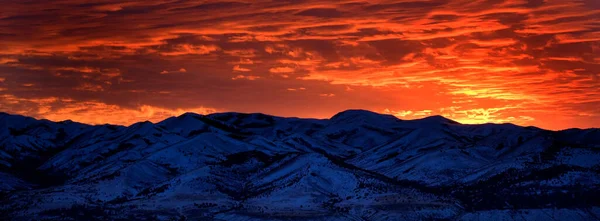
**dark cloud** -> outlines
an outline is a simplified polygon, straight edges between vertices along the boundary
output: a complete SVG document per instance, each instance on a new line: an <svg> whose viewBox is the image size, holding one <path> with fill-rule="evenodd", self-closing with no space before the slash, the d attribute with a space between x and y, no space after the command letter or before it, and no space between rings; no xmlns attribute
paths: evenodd
<svg viewBox="0 0 600 221"><path fill-rule="evenodd" d="M335 18L343 16L343 13L334 8L314 8L310 9L304 10L303 11L296 13L296 15L305 16L310 16L326 18Z"/></svg>

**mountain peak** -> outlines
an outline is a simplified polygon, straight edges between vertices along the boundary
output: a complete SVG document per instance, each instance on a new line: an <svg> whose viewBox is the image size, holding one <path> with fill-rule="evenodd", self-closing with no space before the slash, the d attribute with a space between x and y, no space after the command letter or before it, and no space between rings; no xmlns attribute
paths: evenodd
<svg viewBox="0 0 600 221"><path fill-rule="evenodd" d="M349 123L362 122L370 124L378 124L385 123L401 121L393 115L381 114L367 110L355 109L349 109L336 114L330 118L330 122L337 123Z"/></svg>
<svg viewBox="0 0 600 221"><path fill-rule="evenodd" d="M128 127L147 127L152 126L155 124L147 120L145 121L141 121L133 124Z"/></svg>
<svg viewBox="0 0 600 221"><path fill-rule="evenodd" d="M367 110L359 109L349 109L338 113L331 117L331 120L338 119L338 118L357 117L375 117L390 116L392 115L381 114Z"/></svg>
<svg viewBox="0 0 600 221"><path fill-rule="evenodd" d="M182 119L184 118L191 117L202 117L203 115L197 113L191 112L187 112L182 114L176 117Z"/></svg>
<svg viewBox="0 0 600 221"><path fill-rule="evenodd" d="M434 122L450 124L459 124L459 123L453 120L452 120L440 115L432 115L434 116L430 116L420 119L422 121L430 122Z"/></svg>

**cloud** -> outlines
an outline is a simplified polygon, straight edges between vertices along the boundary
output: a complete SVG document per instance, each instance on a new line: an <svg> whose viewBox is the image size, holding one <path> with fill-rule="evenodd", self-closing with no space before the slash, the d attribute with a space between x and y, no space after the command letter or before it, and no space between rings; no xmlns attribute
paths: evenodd
<svg viewBox="0 0 600 221"><path fill-rule="evenodd" d="M159 73L162 75L164 75L178 72L181 73L186 73L187 71L187 69L183 68L181 68L175 71L172 71L164 70Z"/></svg>
<svg viewBox="0 0 600 221"><path fill-rule="evenodd" d="M85 83L75 88L75 90L88 91L95 92L99 92L104 91L104 89L102 85L96 85L88 83Z"/></svg>
<svg viewBox="0 0 600 221"><path fill-rule="evenodd" d="M600 119L595 113L600 106L599 76L600 70L600 27L598 23L599 8L595 1L472 1L468 0L396 1L371 0L358 2L353 0L272 2L266 1L126 1L85 4L77 0L69 0L56 4L44 1L28 2L14 1L4 2L0 24L2 28L0 47L0 105L2 110L36 116L50 116L51 112L37 113L37 106L48 107L42 99L57 98L51 109L93 103L97 113L101 109L139 115L128 122L145 118L139 108L146 105L168 115L179 109L207 106L229 111L257 111L294 116L327 117L345 108L363 108L410 118L438 113L465 122L509 122L555 128L598 126ZM82 109L68 114L89 116ZM105 118L106 122L126 122L115 118ZM301 94L301 88L311 88Z"/></svg>
<svg viewBox="0 0 600 221"><path fill-rule="evenodd" d="M237 57L244 58L251 58L256 56L256 50L252 49L233 49L235 50L230 50L222 51L226 54Z"/></svg>
<svg viewBox="0 0 600 221"><path fill-rule="evenodd" d="M303 87L298 87L300 88L288 88L285 90L290 91L303 91L307 89Z"/></svg>
<svg viewBox="0 0 600 221"><path fill-rule="evenodd" d="M243 72L247 72L251 71L251 69L245 68L240 67L240 65L236 65L233 67L233 71Z"/></svg>
<svg viewBox="0 0 600 221"><path fill-rule="evenodd" d="M259 76L247 75L249 76L243 75L238 75L230 79L235 80L243 79L250 80L252 81L260 78Z"/></svg>
<svg viewBox="0 0 600 221"><path fill-rule="evenodd" d="M93 101L78 102L74 100L65 98L51 97L40 99L24 99L9 95L0 95L0 98L4 99L12 106L26 106L30 108L12 113L25 114L29 116L57 121L70 120L92 124L105 124L108 122L115 124L128 125L135 122L150 120L155 123L172 116L177 116L187 112L193 112L201 114L208 114L220 111L217 109L204 107L200 106L188 108L176 108L174 109L148 105L141 105L130 108L126 108L116 105ZM0 111L6 111L3 107Z"/></svg>
<svg viewBox="0 0 600 221"><path fill-rule="evenodd" d="M294 68L286 67L274 67L269 69L269 72L274 73L290 73L295 72L295 69Z"/></svg>
<svg viewBox="0 0 600 221"><path fill-rule="evenodd" d="M311 9L303 10L303 11L296 13L296 15L305 16L310 16L328 18L341 17L343 13L334 8L313 8Z"/></svg>
<svg viewBox="0 0 600 221"><path fill-rule="evenodd" d="M16 63L19 61L17 59L9 58L0 58L0 64Z"/></svg>
<svg viewBox="0 0 600 221"><path fill-rule="evenodd" d="M205 55L215 51L219 50L219 47L215 45L199 45L181 44L183 45L178 45L173 48L172 50L164 52L161 52L161 55L166 56L170 56L191 55Z"/></svg>

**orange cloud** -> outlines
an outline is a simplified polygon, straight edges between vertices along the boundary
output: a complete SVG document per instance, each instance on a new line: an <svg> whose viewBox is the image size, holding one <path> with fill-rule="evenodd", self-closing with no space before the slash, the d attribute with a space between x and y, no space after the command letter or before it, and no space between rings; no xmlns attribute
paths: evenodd
<svg viewBox="0 0 600 221"><path fill-rule="evenodd" d="M303 87L299 87L301 88L288 88L285 90L290 91L302 91L307 89Z"/></svg>
<svg viewBox="0 0 600 221"><path fill-rule="evenodd" d="M114 105L108 105L103 103L91 102L86 102L84 103L70 104L55 111L49 112L43 112L39 114L44 117L43 118L56 121L67 120L71 120L79 122L84 122L92 124L105 124L107 121L115 124L128 125L132 122L147 121L158 122L172 116L177 116L187 112L193 112L201 114L207 114L216 112L215 109L201 107L186 109L169 109L145 105L140 106L138 109L127 109Z"/></svg>
<svg viewBox="0 0 600 221"><path fill-rule="evenodd" d="M183 44L181 45L177 45L174 49L174 50L167 52L162 52L161 55L165 56L169 56L190 55L204 55L219 50L219 47L215 45L199 45Z"/></svg>
<svg viewBox="0 0 600 221"><path fill-rule="evenodd" d="M274 73L291 73L295 71L295 69L294 68L286 67L274 67L269 69L269 72Z"/></svg>
<svg viewBox="0 0 600 221"><path fill-rule="evenodd" d="M25 111L15 112L21 114L26 114L30 116L56 121L70 120L92 124L105 124L109 122L113 124L129 125L129 124L141 121L147 121L157 122L172 116L177 116L187 112L193 112L201 114L209 114L219 111L218 109L202 107L186 108L185 109L179 108L175 109L165 108L147 105L142 105L135 108L127 108L95 101L77 102L71 99L52 97L41 99L24 99L9 95L0 95L0 98L4 99L13 105L25 103L34 104L31 109ZM1 107L0 111L5 111Z"/></svg>
<svg viewBox="0 0 600 221"><path fill-rule="evenodd" d="M239 66L241 65L236 65L233 67L233 71L246 72L252 71L251 70L247 68L243 68Z"/></svg>
<svg viewBox="0 0 600 221"><path fill-rule="evenodd" d="M17 59L9 58L0 58L0 64L2 64L15 63L19 61Z"/></svg>
<svg viewBox="0 0 600 221"><path fill-rule="evenodd" d="M559 1L385 1L381 0L297 1L280 4L258 1L227 2L219 0L209 3L201 1L126 1L91 4L70 0L57 5L42 1L31 2L9 1L0 9L2 33L0 44L0 110L55 119L70 117L90 122L100 122L91 118L93 113L132 114L131 118L105 117L100 120L112 123L131 123L136 120L153 119L201 106L214 107L219 110L267 113L303 117L327 117L346 108L364 108L408 119L438 114L466 123L509 122L558 129L569 127L597 127L600 121L597 111L600 107L600 44L599 7L592 1L567 0ZM51 113L62 108L75 111L67 111L58 116ZM84 104L94 107L88 111L79 108ZM150 109L163 114L145 115ZM311 90L302 93L303 87Z"/></svg>
<svg viewBox="0 0 600 221"><path fill-rule="evenodd" d="M75 88L75 90L89 91L94 92L99 92L104 91L104 87L103 89L102 85L96 85L88 83L85 83Z"/></svg>
<svg viewBox="0 0 600 221"><path fill-rule="evenodd" d="M260 78L262 77L250 75L247 76L245 75L238 75L230 79L234 80L243 79L254 81L252 80L255 80Z"/></svg>

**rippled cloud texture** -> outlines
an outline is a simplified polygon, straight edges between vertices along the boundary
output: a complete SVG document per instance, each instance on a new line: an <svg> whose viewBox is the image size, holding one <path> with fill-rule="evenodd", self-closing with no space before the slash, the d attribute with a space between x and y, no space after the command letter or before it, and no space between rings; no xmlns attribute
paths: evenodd
<svg viewBox="0 0 600 221"><path fill-rule="evenodd" d="M312 1L308 0L242 1L81 1L75 0L32 1L3 1L0 11L0 111L56 120L70 119L90 123L128 124L142 120L154 121L189 111L204 113L219 111L263 112L276 115L326 118L344 109L359 108L395 115L403 119L421 118L430 115L442 115L464 123L512 123L554 129L573 127L600 127L600 0L430 0Z"/></svg>

